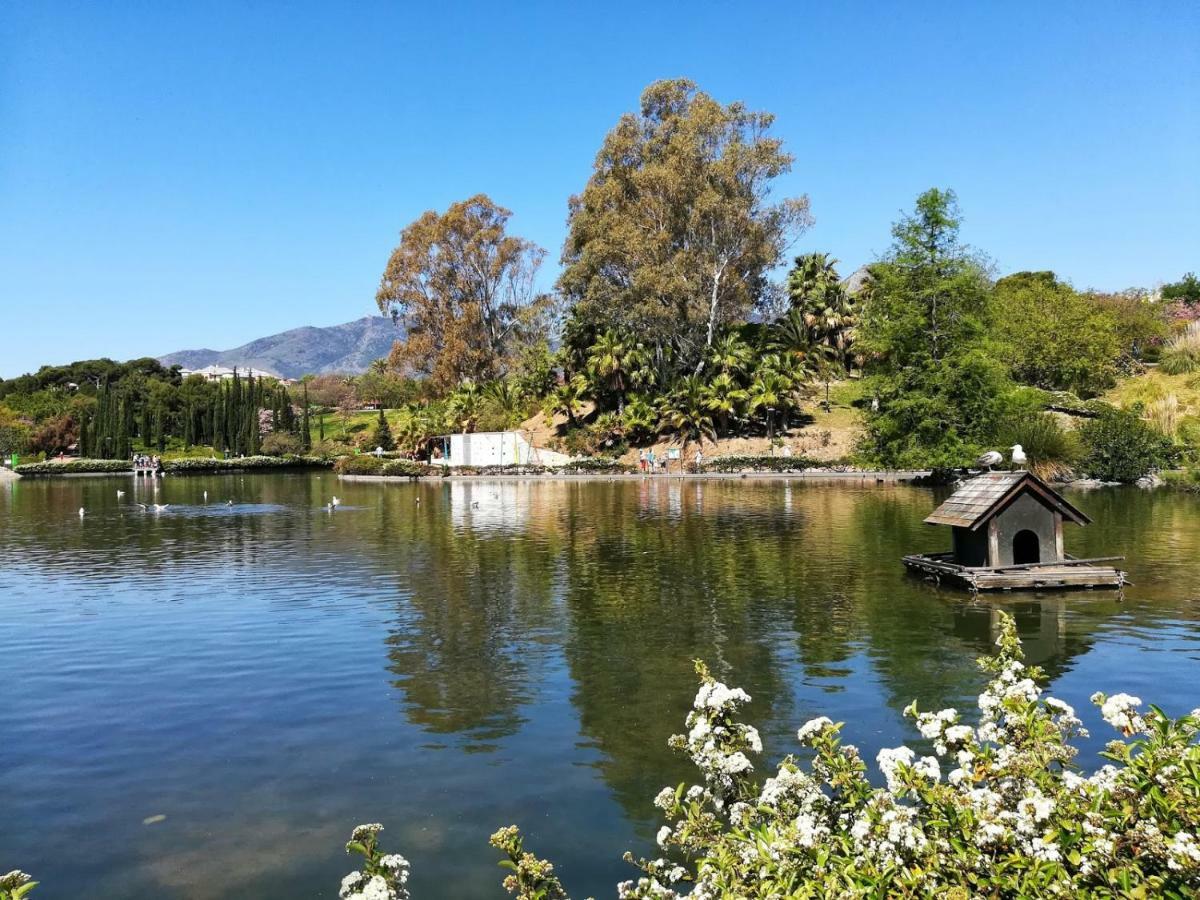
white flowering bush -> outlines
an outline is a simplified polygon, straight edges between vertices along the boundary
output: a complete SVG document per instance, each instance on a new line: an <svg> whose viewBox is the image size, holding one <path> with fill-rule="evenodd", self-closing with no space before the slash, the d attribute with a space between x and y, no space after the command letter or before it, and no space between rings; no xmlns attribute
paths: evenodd
<svg viewBox="0 0 1200 900"><path fill-rule="evenodd" d="M400 854L383 854L378 846L378 834L384 830L382 824L364 824L354 827L350 841L346 845L347 852L360 854L364 859L363 869L352 872L343 878L338 896L344 900L410 900L407 885L410 863Z"/></svg>
<svg viewBox="0 0 1200 900"><path fill-rule="evenodd" d="M698 663L702 685L687 721L688 733L671 738L698 765L704 783L662 790L655 801L669 821L658 833L661 858L636 861L644 875L617 888L620 898L837 897L904 895L964 897L1191 897L1200 892L1200 748L1196 743L1200 709L1176 720L1126 694L1092 696L1104 719L1120 733L1102 755L1111 762L1087 778L1074 769L1072 738L1087 735L1071 706L1042 692L1038 668L1024 666L1013 620L1003 616L998 657L979 660L993 678L979 698L979 724L966 724L955 709L927 712L906 708L935 755L921 756L908 747L881 750L875 758L884 786L874 787L857 748L841 741L842 725L822 716L799 729L798 742L812 750L808 766L789 756L761 785L755 778L751 756L760 752L757 732L736 720L737 709L749 700L744 692L721 685Z"/></svg>

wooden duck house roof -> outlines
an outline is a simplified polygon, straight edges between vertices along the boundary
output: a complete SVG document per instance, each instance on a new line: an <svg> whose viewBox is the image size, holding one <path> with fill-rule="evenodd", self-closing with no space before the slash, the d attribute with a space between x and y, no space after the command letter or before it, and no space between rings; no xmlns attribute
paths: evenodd
<svg viewBox="0 0 1200 900"><path fill-rule="evenodd" d="M976 529L1002 511L1022 493L1030 493L1045 506L1062 514L1064 518L1084 526L1091 520L1034 474L1027 471L987 473L968 480L923 521L929 524L946 525Z"/></svg>

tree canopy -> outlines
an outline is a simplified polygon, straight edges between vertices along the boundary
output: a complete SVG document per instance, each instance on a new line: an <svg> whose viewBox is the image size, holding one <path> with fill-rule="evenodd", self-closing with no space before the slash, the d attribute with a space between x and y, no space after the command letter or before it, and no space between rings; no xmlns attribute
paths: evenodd
<svg viewBox="0 0 1200 900"><path fill-rule="evenodd" d="M670 352L679 371L702 368L705 348L711 345L723 326L746 316L766 294L768 272L779 262L790 241L811 223L806 196L772 200L772 181L790 169L793 159L769 133L773 115L748 110L741 102L722 105L685 78L655 82L643 92L639 114L625 114L605 138L584 191L570 200L569 229L563 252L559 288L582 328L594 334L610 329L639 334L660 358Z"/></svg>
<svg viewBox="0 0 1200 900"><path fill-rule="evenodd" d="M546 252L530 241L506 233L511 212L481 194L451 205L445 213L429 210L402 231L400 241L387 262L376 297L380 310L403 318L407 330L405 339L396 343L390 360L398 368L428 377L435 388L450 388L465 379L487 379L503 372L508 356L524 330L539 330L538 315L548 303L534 294L534 279Z"/></svg>

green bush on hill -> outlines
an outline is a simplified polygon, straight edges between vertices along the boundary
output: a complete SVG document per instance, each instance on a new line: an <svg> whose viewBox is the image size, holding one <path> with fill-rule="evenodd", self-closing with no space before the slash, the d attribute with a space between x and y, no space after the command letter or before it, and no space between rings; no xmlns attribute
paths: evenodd
<svg viewBox="0 0 1200 900"><path fill-rule="evenodd" d="M1079 430L1084 449L1079 464L1080 470L1090 477L1105 481L1132 483L1153 471L1170 466L1177 460L1178 450L1170 439L1146 424L1133 410L1113 410L1084 425Z"/></svg>

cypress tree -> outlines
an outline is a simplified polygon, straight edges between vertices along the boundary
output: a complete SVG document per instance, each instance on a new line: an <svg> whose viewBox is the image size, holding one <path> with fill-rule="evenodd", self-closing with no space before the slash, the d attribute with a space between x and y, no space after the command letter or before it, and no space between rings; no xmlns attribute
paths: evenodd
<svg viewBox="0 0 1200 900"><path fill-rule="evenodd" d="M147 449L150 447L152 434L151 417L150 406L148 400L144 400L141 407L141 423L139 431L139 435L142 446Z"/></svg>
<svg viewBox="0 0 1200 900"><path fill-rule="evenodd" d="M325 435L324 420L323 413L319 413L318 423L319 427L319 440L323 443L325 439Z"/></svg>
<svg viewBox="0 0 1200 900"><path fill-rule="evenodd" d="M307 452L311 450L310 415L307 382L304 386L301 439L303 451Z"/></svg>
<svg viewBox="0 0 1200 900"><path fill-rule="evenodd" d="M160 454L166 450L166 431L164 425L164 407L159 403L156 407L154 417L154 432L155 444Z"/></svg>
<svg viewBox="0 0 1200 900"><path fill-rule="evenodd" d="M389 452L395 450L395 445L385 413L384 409L381 407L379 411L379 420L376 432L376 445Z"/></svg>
<svg viewBox="0 0 1200 900"><path fill-rule="evenodd" d="M89 458L90 449L88 425L88 415L85 413L81 413L79 426L78 441L78 450L81 458Z"/></svg>

